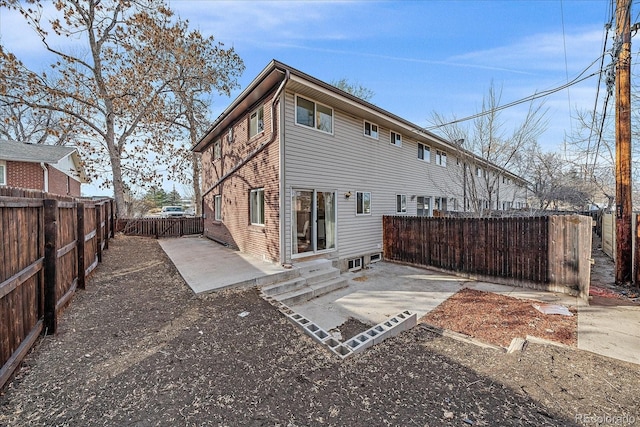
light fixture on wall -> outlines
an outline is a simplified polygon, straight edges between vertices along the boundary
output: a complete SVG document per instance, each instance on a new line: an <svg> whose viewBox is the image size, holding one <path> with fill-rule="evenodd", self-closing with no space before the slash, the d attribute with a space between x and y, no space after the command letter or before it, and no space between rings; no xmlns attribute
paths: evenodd
<svg viewBox="0 0 640 427"><path fill-rule="evenodd" d="M351 191L347 192L344 194L345 198L345 199L349 199L351 197L352 193L350 192Z"/></svg>
<svg viewBox="0 0 640 427"><path fill-rule="evenodd" d="M417 195L411 195L410 199L413 201L414 199L415 201L416 196Z"/></svg>

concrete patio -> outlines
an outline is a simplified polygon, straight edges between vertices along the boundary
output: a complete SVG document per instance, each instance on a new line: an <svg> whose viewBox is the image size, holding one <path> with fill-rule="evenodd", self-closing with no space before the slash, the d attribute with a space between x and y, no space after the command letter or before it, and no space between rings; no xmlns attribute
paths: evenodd
<svg viewBox="0 0 640 427"><path fill-rule="evenodd" d="M429 270L385 262L379 262L360 272L343 274L348 280L349 286L300 304L289 307L326 330L336 328L351 317L369 324L376 324L403 310L415 311L419 318L440 304L463 287L498 293L513 297L531 299L570 306L578 306L578 348L618 359L640 364L640 306L591 306L579 305L577 298L562 294L468 280L455 276ZM292 270L234 251L201 236L175 239L160 239L160 245L174 263L185 280L196 294L234 287L258 286L287 278Z"/></svg>

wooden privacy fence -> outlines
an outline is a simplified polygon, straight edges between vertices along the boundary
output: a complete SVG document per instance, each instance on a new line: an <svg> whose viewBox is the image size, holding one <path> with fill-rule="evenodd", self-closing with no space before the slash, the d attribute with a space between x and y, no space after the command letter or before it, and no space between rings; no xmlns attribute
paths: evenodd
<svg viewBox="0 0 640 427"><path fill-rule="evenodd" d="M150 236L158 238L163 237L178 237L188 235L203 234L203 217L183 217L181 218L126 218L117 220L117 231L122 232L126 235L143 236Z"/></svg>
<svg viewBox="0 0 640 427"><path fill-rule="evenodd" d="M55 333L58 316L71 299L76 289L85 287L85 279L101 260L103 250L108 248L109 237L113 237L114 209L113 200L76 200L33 191L3 188L0 193L0 316L0 389L6 383L41 333Z"/></svg>
<svg viewBox="0 0 640 427"><path fill-rule="evenodd" d="M430 266L463 274L470 277L508 284L567 293L588 300L591 258L591 217L577 215L510 218L429 218L384 216L383 221L384 247L384 257L388 260L423 266Z"/></svg>

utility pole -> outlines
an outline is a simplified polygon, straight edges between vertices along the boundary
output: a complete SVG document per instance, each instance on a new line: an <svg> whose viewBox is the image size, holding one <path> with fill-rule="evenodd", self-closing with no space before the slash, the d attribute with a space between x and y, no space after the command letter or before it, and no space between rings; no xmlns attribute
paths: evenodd
<svg viewBox="0 0 640 427"><path fill-rule="evenodd" d="M631 8L631 0L617 0L616 17L616 47L618 51L616 69L616 160L616 261L616 283L622 285L630 285L632 278L632 228L631 224L632 214L631 159L631 94L630 90L631 38L630 20Z"/></svg>

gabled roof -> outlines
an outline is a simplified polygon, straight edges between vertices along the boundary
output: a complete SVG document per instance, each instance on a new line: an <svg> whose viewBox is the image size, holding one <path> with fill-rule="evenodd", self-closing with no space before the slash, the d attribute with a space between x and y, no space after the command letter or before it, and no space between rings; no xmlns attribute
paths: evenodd
<svg viewBox="0 0 640 427"><path fill-rule="evenodd" d="M284 82L289 90L314 97L314 99L371 121L388 128L412 136L417 141L441 147L476 159L490 167L496 169L515 178L527 182L522 178L485 160L441 137L413 123L325 82L276 60L272 60L260 73L220 115L202 137L191 150L197 152L202 152L215 140L221 136L236 121L245 115L248 109L276 87Z"/></svg>
<svg viewBox="0 0 640 427"><path fill-rule="evenodd" d="M73 153L76 149L71 147L35 144L24 143L20 142L0 139L0 160L18 161L25 162L33 162L56 163Z"/></svg>
<svg viewBox="0 0 640 427"><path fill-rule="evenodd" d="M84 169L82 166L77 149L72 147L25 143L11 140L0 139L0 160L33 163L44 163L54 165L70 156L79 175L79 180L83 183L87 181Z"/></svg>

